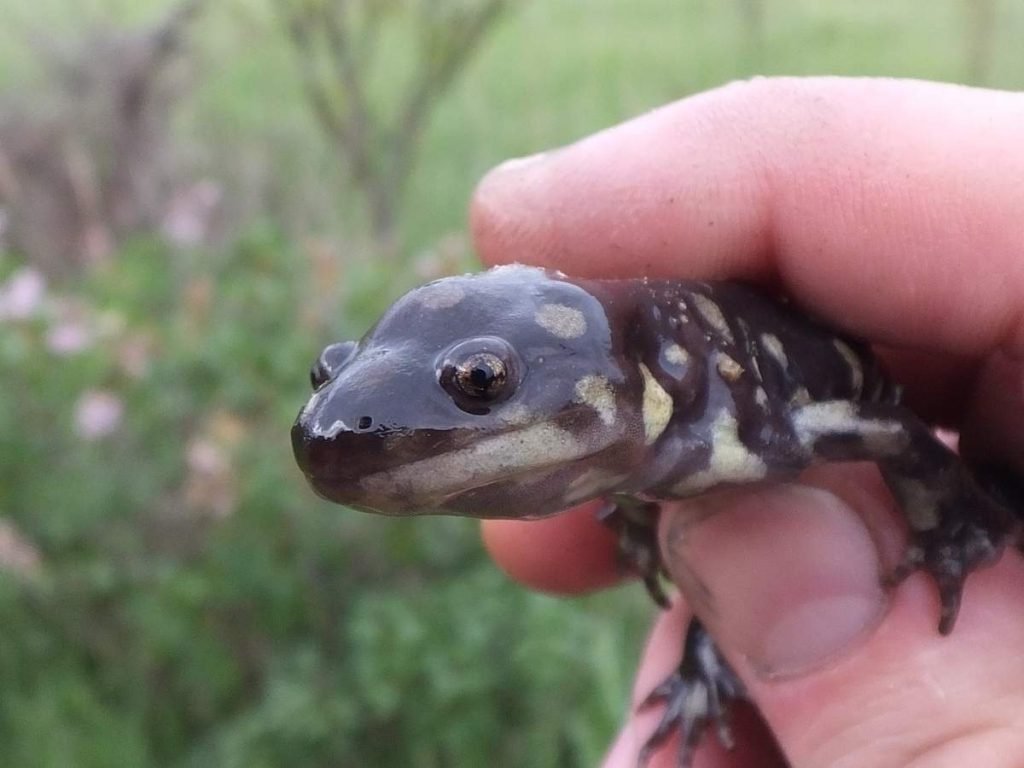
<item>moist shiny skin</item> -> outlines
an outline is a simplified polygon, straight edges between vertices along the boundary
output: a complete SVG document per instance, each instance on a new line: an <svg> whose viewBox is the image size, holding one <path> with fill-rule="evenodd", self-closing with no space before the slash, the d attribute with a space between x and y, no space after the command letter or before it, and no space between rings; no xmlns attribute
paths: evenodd
<svg viewBox="0 0 1024 768"><path fill-rule="evenodd" d="M515 265L432 282L401 297L360 341L328 346L314 369L316 389L296 420L291 436L296 459L314 489L327 499L370 511L396 515L431 513L513 518L542 517L595 497L669 499L686 497L720 485L788 478L815 461L876 460L911 526L908 568L927 567L949 592L938 572L963 572L991 559L1017 528L1013 514L978 487L957 456L934 439L927 425L898 403L900 390L885 379L867 348L812 321L783 303L743 284L656 280L583 280L528 266ZM473 367L482 354L505 364L500 390L479 399L453 389L443 370L489 378ZM947 601L944 621L950 624L956 608Z"/></svg>
<svg viewBox="0 0 1024 768"><path fill-rule="evenodd" d="M296 457L316 491L330 500L388 514L445 513L489 517L539 517L609 493L670 498L688 496L724 482L743 482L789 476L814 459L813 430L802 428L795 414L810 403L895 402L896 390L886 384L860 346L844 341L742 285L670 281L586 281L521 265L469 276L447 278L412 291L397 302L356 346L347 345L332 361L331 347L319 361L324 381L301 412L292 433ZM512 354L515 379L499 402L483 403L480 412L468 413L439 383L441 361L450 349L489 337L505 341Z"/></svg>
<svg viewBox="0 0 1024 768"><path fill-rule="evenodd" d="M715 487L789 478L816 461L874 460L907 520L910 535L904 561L887 579L892 585L919 568L931 576L940 592L940 632L952 631L964 582L971 571L994 560L1007 542L1019 539L1023 482L1000 467L985 467L977 476L899 401L899 389L885 379L868 348L815 323L785 304L742 284L654 280L585 280L526 266L508 266L469 276L445 278L414 290L397 301L361 340L327 346L312 370L314 392L292 428L295 459L318 494L330 500L385 515L450 514L490 518L539 518L599 496L612 499L609 521L619 529L624 549L654 597L661 600L654 501L687 497ZM678 766L688 766L706 725L713 724L722 744L731 745L727 719L729 701L744 696L743 687L697 621L690 624L680 667L655 693L666 702L663 719L642 753L646 756L675 730L683 731Z"/></svg>

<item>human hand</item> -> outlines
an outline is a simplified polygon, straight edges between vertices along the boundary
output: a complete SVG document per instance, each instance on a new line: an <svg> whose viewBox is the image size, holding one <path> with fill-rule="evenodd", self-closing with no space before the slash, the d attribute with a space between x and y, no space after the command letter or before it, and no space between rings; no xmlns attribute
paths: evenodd
<svg viewBox="0 0 1024 768"><path fill-rule="evenodd" d="M518 261L554 267L578 276L656 276L752 279L778 287L808 311L874 344L920 416L959 430L964 453L997 458L1024 472L1024 95L909 81L822 79L766 80L735 84L673 104L558 151L499 167L480 184L472 207L472 226L479 251L487 263ZM871 465L817 467L796 485L721 493L666 506L661 525L662 547L676 583L707 585L708 594L685 593L743 680L786 758L754 718L743 716L734 729L739 748L730 754L706 737L696 757L697 766L903 766L985 765L993 768L1024 765L1024 561L1016 551L968 579L959 623L949 638L938 635L935 587L918 573L888 595L878 577L898 561L905 540L887 491ZM612 537L583 509L540 522L485 521L484 538L495 559L514 577L541 590L579 593L617 580ZM687 609L680 603L658 619L635 683L639 701L677 664ZM633 711L605 764L631 767L659 713ZM655 754L652 767L674 765L674 745Z"/></svg>

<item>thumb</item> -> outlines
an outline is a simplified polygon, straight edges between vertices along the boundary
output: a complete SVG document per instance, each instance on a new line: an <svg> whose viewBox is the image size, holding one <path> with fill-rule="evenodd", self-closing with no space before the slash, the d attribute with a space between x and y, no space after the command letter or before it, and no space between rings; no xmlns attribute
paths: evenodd
<svg viewBox="0 0 1024 768"><path fill-rule="evenodd" d="M805 766L1020 766L1024 760L1024 607L1024 562L1016 552L1006 552L997 565L969 576L958 626L948 638L937 634L938 602L928 576L917 573L890 593L881 587L881 576L899 560L903 536L889 498L872 467L831 467L816 469L804 485L778 486L752 491L715 494L668 507L662 523L662 544L669 570L741 678L794 768Z"/></svg>

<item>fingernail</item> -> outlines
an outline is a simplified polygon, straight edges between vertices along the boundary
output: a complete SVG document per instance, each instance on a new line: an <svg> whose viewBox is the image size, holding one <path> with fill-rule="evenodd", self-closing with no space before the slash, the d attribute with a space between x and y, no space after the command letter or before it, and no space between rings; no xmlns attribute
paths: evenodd
<svg viewBox="0 0 1024 768"><path fill-rule="evenodd" d="M726 649L743 654L757 673L765 677L793 676L813 669L852 646L882 619L887 599L881 586L879 555L869 533L856 512L841 499L824 490L797 485L783 485L755 492L726 492L688 501L669 517L664 544L670 571L714 636Z"/></svg>

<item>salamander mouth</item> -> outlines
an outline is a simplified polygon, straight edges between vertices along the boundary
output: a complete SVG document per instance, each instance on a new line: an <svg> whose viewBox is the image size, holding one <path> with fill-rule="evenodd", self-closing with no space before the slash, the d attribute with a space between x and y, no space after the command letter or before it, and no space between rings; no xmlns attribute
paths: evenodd
<svg viewBox="0 0 1024 768"><path fill-rule="evenodd" d="M497 431L475 428L423 429L399 433L341 431L328 439L309 429L309 410L301 412L291 432L297 462L316 493L327 500L377 514L399 516L442 514L481 517L539 517L559 511L585 499L566 496L568 487L584 472L592 476L600 463L612 468L635 459L621 454L633 443L624 439L626 419L613 426L592 418L584 404L563 408L557 418L521 423ZM611 448L617 455L602 460L597 458Z"/></svg>
<svg viewBox="0 0 1024 768"><path fill-rule="evenodd" d="M578 470L580 461L602 451L615 441L615 434L588 430L578 433L551 422L540 422L520 428L468 441L462 446L390 468L375 471L364 452L346 466L343 472L333 471L339 464L307 460L300 462L314 491L328 500L381 514L392 515L449 514L482 517L523 517L547 514L570 506L561 498L565 484Z"/></svg>
<svg viewBox="0 0 1024 768"><path fill-rule="evenodd" d="M471 488L511 474L542 470L561 463L578 460L592 452L585 439L580 439L565 429L553 423L541 422L523 428L486 437L461 448L428 457L365 477L359 483L370 493L386 495L394 492L422 497L449 492L451 488Z"/></svg>
<svg viewBox="0 0 1024 768"><path fill-rule="evenodd" d="M368 492L362 489L354 494L352 482L312 477L308 478L315 491L322 497L362 512L392 516L450 515L456 516L521 518L542 516L556 512L569 506L557 500L555 506L538 514L538 510L524 508L519 491L526 482L537 484L575 464L575 460L567 460L546 467L542 470L526 468L483 479L479 482L470 485L454 487L426 496L418 495L414 492L404 494L397 490L385 494Z"/></svg>

